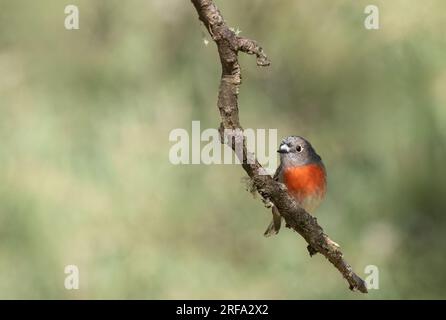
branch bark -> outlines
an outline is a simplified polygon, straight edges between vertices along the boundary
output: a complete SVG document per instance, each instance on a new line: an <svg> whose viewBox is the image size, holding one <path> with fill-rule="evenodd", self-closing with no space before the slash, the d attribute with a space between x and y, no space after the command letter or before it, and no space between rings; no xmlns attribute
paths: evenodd
<svg viewBox="0 0 446 320"><path fill-rule="evenodd" d="M226 24L220 12L212 0L191 0L198 14L199 18L204 24L217 46L222 68L222 72L217 104L221 117L220 134L226 129L239 133L227 144L236 152L236 143L241 141L243 146L242 164L243 168L252 180L255 188L265 201L271 201L279 210L286 222L286 226L298 232L307 242L310 255L319 252L333 264L347 281L351 290L357 290L367 294L367 289L365 283L358 275L353 272L352 268L345 260L339 246L328 237L315 218L298 205L296 201L290 196L282 184L275 182L271 176L264 174L264 170L252 154L248 154L243 135L243 129L239 121L238 94L241 81L241 72L238 60L238 51L257 55L257 66L268 66L270 62L260 46L255 41L236 35ZM252 157L253 161L247 161L248 157Z"/></svg>

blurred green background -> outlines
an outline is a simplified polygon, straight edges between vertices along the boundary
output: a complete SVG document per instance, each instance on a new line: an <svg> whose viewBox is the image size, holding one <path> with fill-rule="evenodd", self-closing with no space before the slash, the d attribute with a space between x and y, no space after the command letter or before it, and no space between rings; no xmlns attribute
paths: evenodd
<svg viewBox="0 0 446 320"><path fill-rule="evenodd" d="M327 233L342 246L347 259L362 277L367 264L379 266L379 288L366 295L350 292L341 276L320 254L310 259L303 239L286 228L277 237L266 239L261 235L272 217L259 200L251 197L240 180L245 174L238 165L172 165L169 161L169 132L176 127L190 129L192 120L200 120L202 129L219 126L219 115L215 105L220 72L215 44L204 45L205 32L189 0L114 0L50 1L0 0L0 298L59 298L66 299L131 298L154 299L186 298L305 299L446 298L446 171L445 167L446 149L446 1L438 0L349 1L345 0L216 1L229 25L242 30L241 34L259 41L273 62L268 69L258 69L252 56L240 56L244 81L239 99L242 125L251 128L277 128L279 138L295 133L307 137L324 159L330 177L327 199L316 213ZM80 6L80 30L68 31L64 28L64 7L70 3ZM372 3L380 8L380 30L364 29L364 7ZM64 268L71 263L80 269L80 290L64 289Z"/></svg>

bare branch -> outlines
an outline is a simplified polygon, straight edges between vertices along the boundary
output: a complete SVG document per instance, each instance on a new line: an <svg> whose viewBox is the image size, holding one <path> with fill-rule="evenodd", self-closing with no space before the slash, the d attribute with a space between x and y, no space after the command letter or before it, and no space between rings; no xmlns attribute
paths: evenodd
<svg viewBox="0 0 446 320"><path fill-rule="evenodd" d="M237 36L226 24L220 12L212 0L191 0L197 11L200 19L208 30L212 38L216 42L222 67L222 73L217 104L221 117L220 133L225 129L243 131L239 120L238 97L239 87L241 83L241 72L238 57L239 51L250 54L256 54L258 66L268 66L270 62L260 46L255 41ZM357 290L367 294L365 282L353 272L352 267L345 261L338 245L327 236L321 226L317 223L317 219L300 207L281 184L274 181L271 176L262 174L264 170L257 160L252 163L247 161L247 149L243 142L243 157L242 166L253 182L255 188L266 201L271 201L279 210L286 222L286 226L298 232L309 244L308 249L311 256L318 252L325 256L340 272L347 281L351 290ZM230 147L235 151L235 143L229 143ZM243 139L242 133L238 139Z"/></svg>
<svg viewBox="0 0 446 320"><path fill-rule="evenodd" d="M250 39L239 37L238 39L239 47L239 51L241 51L248 54L255 54L257 58L257 65L260 66L269 66L270 62L263 50L257 43L257 42Z"/></svg>

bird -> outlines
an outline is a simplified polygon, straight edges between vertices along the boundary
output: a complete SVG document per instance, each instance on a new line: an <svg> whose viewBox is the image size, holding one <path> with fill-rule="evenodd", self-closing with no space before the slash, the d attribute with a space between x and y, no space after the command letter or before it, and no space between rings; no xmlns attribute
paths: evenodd
<svg viewBox="0 0 446 320"><path fill-rule="evenodd" d="M274 175L274 180L284 184L288 192L298 203L302 207L312 215L314 211L320 204L325 197L327 186L327 177L326 170L321 158L317 153L309 141L300 136L289 136L283 139L277 152L280 154L280 163ZM263 235L267 237L277 234L280 230L282 218L278 209L273 204L272 209L273 219Z"/></svg>

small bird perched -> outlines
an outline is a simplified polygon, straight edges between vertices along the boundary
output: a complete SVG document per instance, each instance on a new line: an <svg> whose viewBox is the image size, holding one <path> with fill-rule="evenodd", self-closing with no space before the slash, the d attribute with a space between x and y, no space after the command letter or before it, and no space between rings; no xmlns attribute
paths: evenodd
<svg viewBox="0 0 446 320"><path fill-rule="evenodd" d="M299 136L290 136L283 139L277 152L280 153L280 164L275 173L274 180L284 183L288 191L308 213L312 213L317 208L324 198L326 191L326 170L321 158L307 140ZM272 209L273 219L264 234L267 237L278 233L281 226L281 222L282 218L277 208L273 205Z"/></svg>

